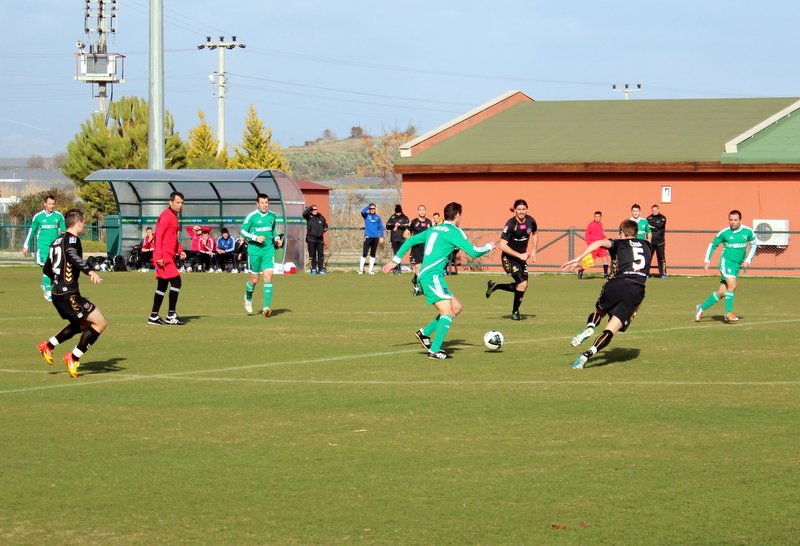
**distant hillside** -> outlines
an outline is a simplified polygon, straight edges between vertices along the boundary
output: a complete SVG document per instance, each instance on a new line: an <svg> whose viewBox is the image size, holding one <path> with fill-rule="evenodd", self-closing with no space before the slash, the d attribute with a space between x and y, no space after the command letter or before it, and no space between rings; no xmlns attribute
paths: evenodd
<svg viewBox="0 0 800 546"><path fill-rule="evenodd" d="M359 167L368 166L370 162L364 140L357 138L352 138L341 140L321 140L302 146L292 146L283 150L292 167L292 175L296 178L304 178L322 181L357 176Z"/></svg>

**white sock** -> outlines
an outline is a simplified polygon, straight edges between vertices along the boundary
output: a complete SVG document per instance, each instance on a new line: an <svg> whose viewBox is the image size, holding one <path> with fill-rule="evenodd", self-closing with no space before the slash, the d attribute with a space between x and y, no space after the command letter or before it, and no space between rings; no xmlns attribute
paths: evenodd
<svg viewBox="0 0 800 546"><path fill-rule="evenodd" d="M59 343L55 336L53 336L48 340L54 347L59 345Z"/></svg>
<svg viewBox="0 0 800 546"><path fill-rule="evenodd" d="M369 262L369 271L371 274L374 270L375 257L370 257Z"/></svg>
<svg viewBox="0 0 800 546"><path fill-rule="evenodd" d="M365 257L361 257L360 260L359 271L361 271L363 272L366 259Z"/></svg>

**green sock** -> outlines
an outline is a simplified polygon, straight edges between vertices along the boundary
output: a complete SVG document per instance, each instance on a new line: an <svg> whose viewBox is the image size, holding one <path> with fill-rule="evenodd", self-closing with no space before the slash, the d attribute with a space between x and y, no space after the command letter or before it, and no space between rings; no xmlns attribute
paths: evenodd
<svg viewBox="0 0 800 546"><path fill-rule="evenodd" d="M437 352L441 349L443 342L446 337L452 323L453 319L452 317L445 315L439 317L435 332L434 340L430 349L431 352Z"/></svg>
<svg viewBox="0 0 800 546"><path fill-rule="evenodd" d="M724 296L725 300L725 309L726 313L733 313L734 301L735 293L731 291L726 291Z"/></svg>
<svg viewBox="0 0 800 546"><path fill-rule="evenodd" d="M427 336L431 336L436 329L438 322L440 317L437 315L428 325L423 328L423 334Z"/></svg>
<svg viewBox="0 0 800 546"><path fill-rule="evenodd" d="M712 306L719 301L720 297L718 295L716 291L709 296L707 300L700 305L701 310L706 310Z"/></svg>
<svg viewBox="0 0 800 546"><path fill-rule="evenodd" d="M52 288L52 282L50 278L45 275L42 275L42 287L45 292L50 292Z"/></svg>
<svg viewBox="0 0 800 546"><path fill-rule="evenodd" d="M249 281L246 284L246 297L247 301L252 301L255 287L256 286Z"/></svg>
<svg viewBox="0 0 800 546"><path fill-rule="evenodd" d="M270 307L273 291L273 286L272 282L265 282L263 288L264 303L264 307Z"/></svg>

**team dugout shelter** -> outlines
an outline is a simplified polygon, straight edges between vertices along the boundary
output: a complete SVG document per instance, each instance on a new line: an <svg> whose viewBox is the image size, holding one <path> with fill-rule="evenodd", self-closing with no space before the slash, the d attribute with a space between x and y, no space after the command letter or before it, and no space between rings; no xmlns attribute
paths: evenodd
<svg viewBox="0 0 800 546"><path fill-rule="evenodd" d="M181 244L189 249L190 239L185 226L196 225L211 226L213 237L218 238L223 227L227 227L232 237L238 237L244 218L256 209L257 194L263 193L269 196L269 209L278 216L277 232L284 233L284 247L276 252L276 264L293 262L299 271L303 271L305 222L302 217L304 197L295 180L282 171L253 169L219 170L196 170L109 169L92 172L84 181L92 183L104 182L110 184L120 215L106 217L108 255L127 254L133 246L141 242L146 227L155 227L158 217L167 206L171 192L181 192L185 199L179 222L181 229Z"/></svg>

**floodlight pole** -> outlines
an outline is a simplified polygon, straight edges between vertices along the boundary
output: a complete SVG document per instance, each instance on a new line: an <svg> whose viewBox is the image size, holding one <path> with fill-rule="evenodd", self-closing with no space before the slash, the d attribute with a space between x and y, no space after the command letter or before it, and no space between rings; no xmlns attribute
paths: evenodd
<svg viewBox="0 0 800 546"><path fill-rule="evenodd" d="M148 168L153 169L165 169L164 116L163 24L163 0L150 0L150 39L149 92L148 136Z"/></svg>
<svg viewBox="0 0 800 546"><path fill-rule="evenodd" d="M218 111L218 126L217 130L218 148L218 152L226 151L225 134L225 99L227 87L227 75L225 71L225 64L224 53L226 49L233 49L237 47L246 48L246 44L237 43L236 36L232 36L232 41L225 41L224 36L220 36L218 42L212 42L210 36L206 36L206 41L197 46L198 49L208 48L210 50L218 49L218 71L214 73L210 76L212 83L216 88L216 92Z"/></svg>
<svg viewBox="0 0 800 546"><path fill-rule="evenodd" d="M618 87L617 83L612 85L612 91L616 92L620 92L624 93L624 100L628 100L630 93L638 92L642 91L642 84L635 84L635 86L626 83L623 87Z"/></svg>

